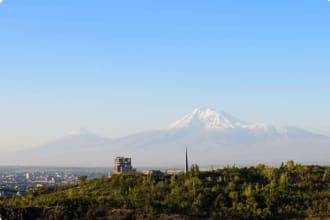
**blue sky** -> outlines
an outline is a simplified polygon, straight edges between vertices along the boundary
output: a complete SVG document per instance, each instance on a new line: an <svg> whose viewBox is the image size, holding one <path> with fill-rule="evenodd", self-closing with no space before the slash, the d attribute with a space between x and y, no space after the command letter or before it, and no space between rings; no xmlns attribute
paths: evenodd
<svg viewBox="0 0 330 220"><path fill-rule="evenodd" d="M162 127L198 107L208 107L226 111L247 121L263 121L273 124L298 126L330 136L330 73L330 27L330 3L326 0L293 0L263 1L259 0L181 1L168 0L164 1L113 1L109 0L85 1L4 0L0 5L0 145L2 149L23 147L38 144L61 135L73 128L84 127L106 136L115 137L139 131Z"/></svg>

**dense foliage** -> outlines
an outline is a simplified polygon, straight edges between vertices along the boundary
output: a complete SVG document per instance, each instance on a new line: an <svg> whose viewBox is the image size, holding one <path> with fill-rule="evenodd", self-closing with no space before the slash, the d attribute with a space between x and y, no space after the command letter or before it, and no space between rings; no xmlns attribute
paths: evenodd
<svg viewBox="0 0 330 220"><path fill-rule="evenodd" d="M148 217L161 213L171 213L201 218L220 219L283 219L300 218L316 216L330 216L330 167L295 165L291 160L279 168L275 168L259 165L255 167L243 168L229 167L212 171L200 172L197 165L192 165L190 173L166 174L157 176L134 173L123 175L115 175L110 178L104 178L87 181L82 177L78 185L57 186L53 188L44 188L29 192L26 196L13 198L2 202L3 207L60 207L64 209L67 217L71 219L83 218L96 210L121 209L131 209Z"/></svg>

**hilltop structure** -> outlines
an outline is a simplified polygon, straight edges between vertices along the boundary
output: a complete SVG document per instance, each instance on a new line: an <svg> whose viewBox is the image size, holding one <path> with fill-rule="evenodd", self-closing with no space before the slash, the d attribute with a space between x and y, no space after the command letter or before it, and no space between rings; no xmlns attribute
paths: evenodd
<svg viewBox="0 0 330 220"><path fill-rule="evenodd" d="M114 174L121 174L125 173L134 172L137 170L133 168L131 162L131 158L120 157L116 157L114 161L113 175Z"/></svg>

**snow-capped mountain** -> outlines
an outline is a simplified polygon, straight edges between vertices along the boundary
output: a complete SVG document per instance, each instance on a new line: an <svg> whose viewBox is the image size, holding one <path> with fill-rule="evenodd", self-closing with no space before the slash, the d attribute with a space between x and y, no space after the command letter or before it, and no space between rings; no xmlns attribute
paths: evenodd
<svg viewBox="0 0 330 220"><path fill-rule="evenodd" d="M2 158L2 161L10 161L2 164L28 165L39 166L93 166L109 164L110 159L105 157L105 153L111 145L112 140L108 138L102 137L84 128L80 128L72 130L65 135L42 145L34 147L21 151L15 152L14 156L9 154L6 158Z"/></svg>
<svg viewBox="0 0 330 220"><path fill-rule="evenodd" d="M82 128L76 128L78 129L74 129L69 132L68 131L68 135L73 136L81 136L79 137L86 136L84 137L88 136L91 137L95 136L93 137L98 136L92 132L87 130L88 129Z"/></svg>
<svg viewBox="0 0 330 220"><path fill-rule="evenodd" d="M288 160L294 160L304 162L330 162L330 137L315 134L299 128L273 126L263 123L248 123L224 112L207 109L196 109L163 129L138 133L115 139L103 138L84 129L78 129L61 138L31 150L25 151L20 160L22 164L43 165L76 165L111 166L114 157L120 155L131 156L135 164L141 166L176 166L182 164L185 147L189 149L191 161L200 165L221 164L233 164L278 163ZM20 158L18 152L15 157Z"/></svg>
<svg viewBox="0 0 330 220"><path fill-rule="evenodd" d="M61 151L59 150L67 151L84 150L89 149L93 149L101 147L108 144L110 140L110 139L102 137L99 136L83 128L79 128L71 131L66 135L55 140L45 144L36 148L40 151Z"/></svg>
<svg viewBox="0 0 330 220"><path fill-rule="evenodd" d="M249 126L248 124L226 113L222 112L217 112L211 109L195 109L193 112L185 116L181 119L173 123L168 126L168 129L191 128L204 128L217 129L240 128L245 128Z"/></svg>
<svg viewBox="0 0 330 220"><path fill-rule="evenodd" d="M214 110L207 108L201 109L195 109L194 111L173 123L172 123L166 128L167 130L178 129L205 130L212 132L216 132L220 134L225 132L227 133L244 132L247 134L274 136L282 137L295 136L310 137L314 136L321 137L321 135L314 134L301 129L289 127L284 127L271 125L264 123L249 123L241 120L227 113L222 111L218 112Z"/></svg>

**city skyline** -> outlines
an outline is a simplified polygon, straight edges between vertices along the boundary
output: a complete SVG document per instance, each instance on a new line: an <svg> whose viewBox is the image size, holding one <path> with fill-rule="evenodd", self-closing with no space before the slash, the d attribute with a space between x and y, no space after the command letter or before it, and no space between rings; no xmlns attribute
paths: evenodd
<svg viewBox="0 0 330 220"><path fill-rule="evenodd" d="M84 1L76 2L63 1L47 2L39 0L25 1L5 0L0 5L0 122L0 147L2 151L36 146L54 139L75 128L83 127L103 136L114 138L142 131L161 128L196 108L205 107L228 112L250 122L264 122L269 124L300 127L316 133L330 136L330 105L327 100L330 93L329 58L330 41L329 37L330 6L327 0L310 1L302 0L268 2L262 1L228 1L212 2L170 1L162 2L140 1L115 2L102 0L97 2Z"/></svg>

